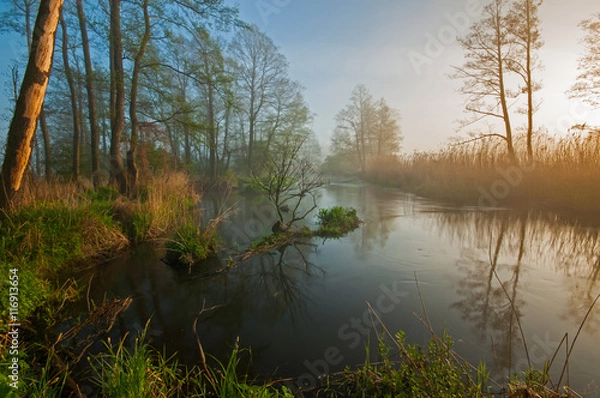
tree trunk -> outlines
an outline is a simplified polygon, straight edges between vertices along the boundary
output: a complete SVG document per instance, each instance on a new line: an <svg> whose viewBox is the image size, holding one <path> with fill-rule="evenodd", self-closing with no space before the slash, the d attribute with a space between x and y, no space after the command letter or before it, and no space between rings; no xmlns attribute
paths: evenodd
<svg viewBox="0 0 600 398"><path fill-rule="evenodd" d="M124 128L125 116L125 92L123 62L122 49L122 38L120 24L120 0L110 0L110 52L111 80L110 103L111 134L110 153L110 177L111 183L116 184L118 189L121 194L127 193L127 183L120 150L122 133Z"/></svg>
<svg viewBox="0 0 600 398"><path fill-rule="evenodd" d="M131 124L131 134L130 149L127 155L127 162L129 189L132 193L137 184L138 174L138 169L136 165L136 160L139 137L139 123L137 115L137 98L139 83L139 76L142 65L141 65L147 45L151 37L151 31L150 18L148 9L149 5L149 0L144 0L143 6L144 24L144 34L140 43L140 46L134 58L134 65L132 74L131 93L129 113Z"/></svg>
<svg viewBox="0 0 600 398"><path fill-rule="evenodd" d="M528 100L528 118L527 141L527 154L529 162L533 161L533 135L534 113L533 93L534 87L532 72L532 60L533 42L532 31L533 27L532 14L532 5L531 0L527 0L525 7L526 9L526 26L527 30L526 53L526 85Z"/></svg>
<svg viewBox="0 0 600 398"><path fill-rule="evenodd" d="M99 167L100 169L99 159L100 133L97 118L96 103L94 83L94 73L92 67L89 42L82 0L76 0L77 10L81 34L86 74L85 78L86 82L86 88L88 100L88 115L90 126L92 176L93 184L96 189L99 185Z"/></svg>
<svg viewBox="0 0 600 398"><path fill-rule="evenodd" d="M210 178L216 181L217 175L217 142L215 124L214 96L214 91L212 78L208 85L208 118L209 140L209 160Z"/></svg>
<svg viewBox="0 0 600 398"><path fill-rule="evenodd" d="M505 126L507 149L511 160L516 161L516 155L515 155L510 117L508 106L504 75L504 65L505 61L503 55L502 25L503 27L500 5L497 1L496 6L495 22L496 36L498 67L499 91L501 105L504 124Z"/></svg>
<svg viewBox="0 0 600 398"><path fill-rule="evenodd" d="M69 61L68 52L68 38L67 27L63 17L61 15L60 22L62 30L62 55L65 75L68 83L70 95L72 111L73 131L72 176L74 181L79 181L80 165L80 136L81 138L78 100L76 87Z"/></svg>
<svg viewBox="0 0 600 398"><path fill-rule="evenodd" d="M57 26L64 0L41 0L33 34L27 67L14 114L8 133L4 160L0 174L0 208L7 208L12 205L13 200L22 185L22 179L31 155L32 143L38 118L40 114L44 100L52 65Z"/></svg>
<svg viewBox="0 0 600 398"><path fill-rule="evenodd" d="M45 113L42 104L42 109L40 113L39 120L39 126L42 133L42 137L44 141L44 153L45 177L46 181L50 181L53 175L52 170L51 161L52 157L51 152L51 145L49 135L49 131L48 127Z"/></svg>

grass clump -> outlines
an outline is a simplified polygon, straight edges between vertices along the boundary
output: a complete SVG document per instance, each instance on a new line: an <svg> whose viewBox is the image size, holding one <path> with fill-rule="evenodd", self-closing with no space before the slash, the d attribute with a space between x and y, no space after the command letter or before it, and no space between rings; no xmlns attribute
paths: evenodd
<svg viewBox="0 0 600 398"><path fill-rule="evenodd" d="M140 398L147 397L174 397L182 389L183 380L179 373L177 362L166 359L152 350L143 340L144 336L136 339L132 350L128 350L124 345L125 339L115 348L109 342L105 344L107 351L90 361L95 374L94 383L98 388L101 397L136 397Z"/></svg>
<svg viewBox="0 0 600 398"><path fill-rule="evenodd" d="M348 207L335 206L327 209L320 209L317 216L319 221L320 227L317 232L317 235L331 237L339 237L357 228L361 222L357 215L356 209Z"/></svg>
<svg viewBox="0 0 600 398"><path fill-rule="evenodd" d="M365 364L357 370L346 369L339 384L334 383L332 389L343 396L354 397L363 397L366 392L369 396L388 397L413 397L417 396L448 397L483 397L492 396L488 391L489 374L484 365L474 370L457 361L451 348L453 343L450 337L445 332L440 339L434 338L429 341L426 349L419 345L406 344L404 332L398 332L395 337L393 345L397 350L392 356L392 347L380 340L378 350L380 361L373 364L370 360L370 353L367 348ZM399 358L395 361L391 360L395 356Z"/></svg>
<svg viewBox="0 0 600 398"><path fill-rule="evenodd" d="M217 254L219 245L219 238L215 227L211 226L203 229L198 224L192 223L187 223L177 229L173 238L166 243L167 255L166 259L169 264L190 266Z"/></svg>

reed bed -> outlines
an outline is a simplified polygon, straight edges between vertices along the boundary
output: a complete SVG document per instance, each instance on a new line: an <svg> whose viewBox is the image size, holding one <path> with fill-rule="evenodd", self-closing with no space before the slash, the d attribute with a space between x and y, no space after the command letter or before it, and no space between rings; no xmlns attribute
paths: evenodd
<svg viewBox="0 0 600 398"><path fill-rule="evenodd" d="M384 156L371 161L365 173L367 180L382 184L396 186L423 196L466 204L517 205L535 206L560 210L572 210L586 212L597 212L600 195L600 130L587 133L574 132L564 137L557 137L539 133L534 140L534 161L527 160L525 138L521 136L516 139L516 161L507 155L503 142L497 139L476 140L465 143L453 143L440 150L428 152L416 152L409 156Z"/></svg>

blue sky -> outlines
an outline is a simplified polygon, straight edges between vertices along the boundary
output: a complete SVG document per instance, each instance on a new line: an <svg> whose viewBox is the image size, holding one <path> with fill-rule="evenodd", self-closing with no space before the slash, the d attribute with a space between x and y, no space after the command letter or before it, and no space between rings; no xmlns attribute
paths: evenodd
<svg viewBox="0 0 600 398"><path fill-rule="evenodd" d="M327 146L335 123L334 116L347 102L354 87L360 83L365 84L376 98L385 97L389 104L401 112L405 151L433 149L445 143L450 136L456 135L457 119L464 117L462 111L464 99L457 91L461 84L448 78L452 65L461 65L462 51L456 42L454 32L460 35L468 32L460 25L476 21L468 12L485 4L485 0L227 0L230 5L239 5L242 19L254 24L271 36L289 62L291 76L306 86L306 100L315 115L314 129L323 146ZM568 125L584 122L600 124L600 112L586 109L567 99L565 92L575 80L577 61L583 50L579 43L582 33L577 24L600 10L598 0L546 0L541 12L543 36L546 44L539 54L546 68L538 74L545 88L536 94L542 101L537 117L538 124L546 126L550 132L564 134ZM6 118L10 60L21 55L24 47L19 37L5 35L0 38L0 86L2 93L0 108ZM428 62L415 65L415 54L427 56ZM7 123L0 120L0 135L6 131ZM445 40L441 45L432 44L432 37Z"/></svg>

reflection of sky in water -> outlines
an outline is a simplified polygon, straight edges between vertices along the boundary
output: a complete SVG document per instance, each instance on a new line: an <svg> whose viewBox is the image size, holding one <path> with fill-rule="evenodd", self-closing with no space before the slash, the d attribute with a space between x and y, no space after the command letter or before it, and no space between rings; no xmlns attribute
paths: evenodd
<svg viewBox="0 0 600 398"><path fill-rule="evenodd" d="M320 200L322 208L333 205L354 206L365 224L343 239L300 243L253 258L236 269L209 279L201 279L202 271L191 275L175 271L160 262L160 253L142 248L134 255L124 257L97 271L91 293L95 300L100 301L106 292L121 297L132 295L135 300L112 337L117 338L128 330L139 330L151 316L151 335L158 346L166 345L168 353L179 352L179 361L190 364L199 363L197 340L191 326L202 308L220 306L199 316L197 330L206 352L224 355L239 335L241 346L252 347L254 371L261 373L296 376L307 372L311 364L323 358L328 348L336 347L345 361L328 369L334 371L363 361L369 318L363 319L367 300L376 308L378 300L393 304L393 310L381 316L390 330L406 330L409 342L425 343L430 335L413 314L422 312L415 281L416 271L429 317L438 334L445 328L454 337L456 351L475 364L482 359L488 361L493 375L497 373L491 353L493 348L503 373L524 369L523 347L517 321L507 296L511 297L526 335L532 364L539 367L551 356L565 332L569 332L571 342L591 302L600 291L598 256L600 252L598 228L572 223L545 215L517 214L506 211L480 212L443 207L393 190L352 184L333 184L323 190ZM238 211L222 229L228 246L237 251L268 231L275 220L271 208L259 198L246 199L232 195L228 202L237 204ZM570 369L571 383L582 389L596 377L600 354L596 343L600 329L600 306L591 314L575 348ZM561 352L553 369L559 371L565 355ZM391 289L398 294L394 303L384 293ZM205 199L203 206L222 207ZM502 289L492 270L496 271L506 291ZM354 346L355 336L363 339L358 347Z"/></svg>

